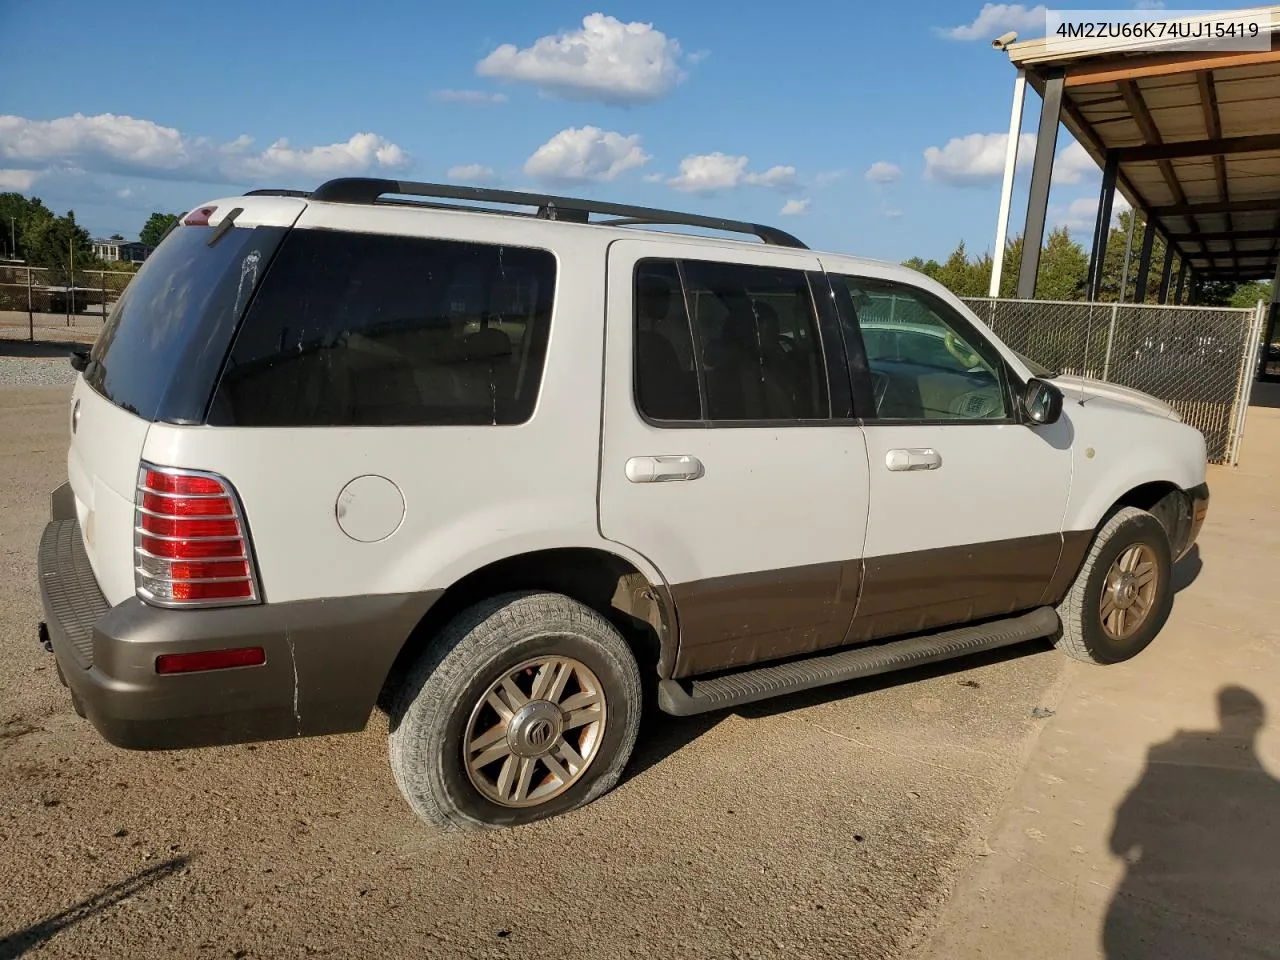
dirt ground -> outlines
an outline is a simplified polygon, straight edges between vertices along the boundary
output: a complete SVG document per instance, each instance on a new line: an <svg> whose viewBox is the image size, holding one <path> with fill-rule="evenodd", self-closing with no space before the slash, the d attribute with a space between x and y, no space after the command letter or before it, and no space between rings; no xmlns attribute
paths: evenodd
<svg viewBox="0 0 1280 960"><path fill-rule="evenodd" d="M963 864L986 850L984 837L1042 723L1060 693L1065 661L1043 644L877 682L856 683L703 719L651 718L625 781L615 791L579 813L517 830L441 836L416 821L398 795L386 764L386 720L378 713L358 735L179 752L139 753L112 748L75 714L35 633L39 614L33 559L51 491L65 476L67 387L0 387L0 817L0 957L628 957L895 957L921 942Z"/></svg>

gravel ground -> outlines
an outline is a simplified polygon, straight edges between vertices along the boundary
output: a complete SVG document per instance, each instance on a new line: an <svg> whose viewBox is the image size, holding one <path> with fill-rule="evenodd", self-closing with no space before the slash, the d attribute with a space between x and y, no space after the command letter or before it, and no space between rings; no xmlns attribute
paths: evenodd
<svg viewBox="0 0 1280 960"><path fill-rule="evenodd" d="M768 705L691 720L651 717L627 777L616 790L579 813L517 830L465 835L438 835L415 820L396 792L386 763L386 720L377 713L361 734L195 751L139 753L113 749L73 713L49 657L37 645L33 559L51 489L64 478L66 388L0 388L0 572L0 841L0 959L29 950L39 957L622 957L897 957L921 941L964 862L985 850L984 835L1039 729L1032 709L1055 704L1065 662L1040 646L892 679L850 684Z"/></svg>
<svg viewBox="0 0 1280 960"><path fill-rule="evenodd" d="M75 381L75 372L71 367L65 356L58 358L39 358L6 356L0 353L0 386L17 387L51 386L70 385Z"/></svg>

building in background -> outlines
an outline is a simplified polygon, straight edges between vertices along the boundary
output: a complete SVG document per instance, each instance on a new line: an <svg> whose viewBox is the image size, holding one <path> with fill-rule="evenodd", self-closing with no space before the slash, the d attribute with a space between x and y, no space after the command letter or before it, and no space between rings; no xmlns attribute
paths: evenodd
<svg viewBox="0 0 1280 960"><path fill-rule="evenodd" d="M99 259L106 262L121 262L140 263L145 260L152 250L150 246L137 241L132 241L109 239L94 239L92 243L94 255Z"/></svg>

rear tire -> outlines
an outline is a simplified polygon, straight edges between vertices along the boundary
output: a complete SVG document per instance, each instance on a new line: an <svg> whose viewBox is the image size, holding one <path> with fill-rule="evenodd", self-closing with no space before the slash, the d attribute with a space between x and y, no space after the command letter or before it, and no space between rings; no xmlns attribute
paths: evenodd
<svg viewBox="0 0 1280 960"><path fill-rule="evenodd" d="M640 721L642 698L640 672L632 652L617 630L594 610L563 595L548 593L509 593L481 602L457 615L405 677L390 710L389 758L393 774L406 801L421 819L446 830L510 827L554 816L588 804L615 786L633 750Z"/></svg>
<svg viewBox="0 0 1280 960"><path fill-rule="evenodd" d="M1168 535L1162 524L1148 512L1126 506L1110 516L1097 533L1088 554L1067 595L1057 607L1062 626L1054 645L1074 659L1099 664L1112 664L1131 659L1148 646L1166 622L1172 606L1172 559Z"/></svg>

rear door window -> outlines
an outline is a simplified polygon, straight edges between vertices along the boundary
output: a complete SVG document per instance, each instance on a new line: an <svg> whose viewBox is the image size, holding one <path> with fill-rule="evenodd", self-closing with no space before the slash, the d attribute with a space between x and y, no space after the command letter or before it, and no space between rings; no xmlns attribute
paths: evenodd
<svg viewBox="0 0 1280 960"><path fill-rule="evenodd" d="M707 261L641 260L636 269L635 304L636 399L640 413L656 422L786 422L829 418L828 381L814 303L806 273L797 270Z"/></svg>
<svg viewBox="0 0 1280 960"><path fill-rule="evenodd" d="M296 228L285 240L237 336L210 413L209 423L250 426L433 425L519 424L532 417L540 385L549 332L556 273L555 256L544 250L448 240Z"/></svg>
<svg viewBox="0 0 1280 960"><path fill-rule="evenodd" d="M88 385L115 404L145 419L200 423L238 320L286 229L282 227L230 228L210 247L216 229L205 226L179 226L158 246L126 288L93 347L84 375Z"/></svg>

